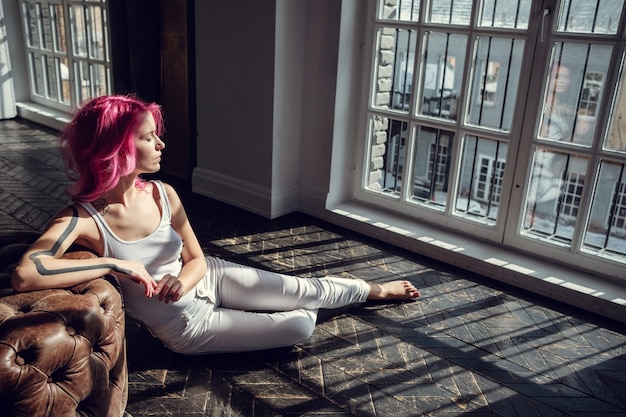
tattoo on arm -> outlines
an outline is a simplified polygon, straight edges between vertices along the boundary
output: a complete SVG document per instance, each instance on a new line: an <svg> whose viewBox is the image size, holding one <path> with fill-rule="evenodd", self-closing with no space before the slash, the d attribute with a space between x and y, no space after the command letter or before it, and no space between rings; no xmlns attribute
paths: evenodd
<svg viewBox="0 0 626 417"><path fill-rule="evenodd" d="M59 237L50 250L44 250L32 253L29 258L35 265L38 272L42 275L51 275L65 273L91 270L105 268L109 268L117 272L129 275L133 272L127 269L121 268L114 264L108 264L87 266L53 269L49 269L44 266L39 256L54 256L58 251L62 243L75 228L78 222L78 210L74 207L72 207L72 217L67 227Z"/></svg>

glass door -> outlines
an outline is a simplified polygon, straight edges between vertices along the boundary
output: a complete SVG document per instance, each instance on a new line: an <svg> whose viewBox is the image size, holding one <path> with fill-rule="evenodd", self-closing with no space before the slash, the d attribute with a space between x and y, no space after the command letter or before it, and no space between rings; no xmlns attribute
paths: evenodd
<svg viewBox="0 0 626 417"><path fill-rule="evenodd" d="M532 144L526 164L519 168L513 191L524 190L512 198L512 202L521 201L518 222L509 221L505 242L585 268L606 272L617 277L622 277L626 259L626 223L622 220L626 214L626 178L623 174L626 157L626 142L622 140L624 107L623 70L624 43L622 26L623 0L603 1L564 1L545 2L542 17L543 32L538 39L542 56L536 57L533 73L542 75L540 104L526 114L522 140Z"/></svg>
<svg viewBox="0 0 626 417"><path fill-rule="evenodd" d="M379 0L372 9L368 37L371 41L367 90L367 106L362 124L364 145L359 149L354 199L414 218L416 222L424 221L546 257L619 277L626 263L626 179L624 172L626 138L622 141L622 113L626 108L626 97L621 92L624 47L623 0L543 0L457 0L453 1Z"/></svg>
<svg viewBox="0 0 626 417"><path fill-rule="evenodd" d="M381 0L372 12L373 20L369 37L372 41L371 73L366 76L370 82L364 134L367 142L359 156L361 182L355 185L354 195L356 199L405 214L418 220L444 224L491 240L502 241L509 198L514 163L520 135L519 91L527 90L528 78L524 69L531 60L527 44L532 43L531 0L481 2L468 0L450 2L392 1Z"/></svg>

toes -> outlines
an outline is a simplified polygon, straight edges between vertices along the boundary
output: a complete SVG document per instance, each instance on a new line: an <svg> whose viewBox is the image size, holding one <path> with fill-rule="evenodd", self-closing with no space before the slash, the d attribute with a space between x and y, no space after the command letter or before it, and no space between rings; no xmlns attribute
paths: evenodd
<svg viewBox="0 0 626 417"><path fill-rule="evenodd" d="M405 283L405 288L410 298L416 298L420 296L420 292L419 291L411 282L407 281Z"/></svg>

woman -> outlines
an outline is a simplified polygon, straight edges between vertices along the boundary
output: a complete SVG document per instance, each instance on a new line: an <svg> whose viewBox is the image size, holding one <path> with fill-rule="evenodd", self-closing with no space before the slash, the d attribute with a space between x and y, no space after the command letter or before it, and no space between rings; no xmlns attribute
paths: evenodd
<svg viewBox="0 0 626 417"><path fill-rule="evenodd" d="M542 138L559 141L570 140L572 133L572 127L575 116L574 107L568 103L565 98L570 91L571 75L570 68L563 64L559 63L553 65L550 73L549 84L549 89L544 101L543 116L540 134Z"/></svg>
<svg viewBox="0 0 626 417"><path fill-rule="evenodd" d="M105 96L91 100L82 106L61 136L62 151L74 184L70 194L75 203L59 212L42 235L23 256L12 278L12 285L18 291L72 286L107 274L114 274L120 281L126 305L170 350L188 354L253 350L292 345L308 338L313 333L318 308L336 308L371 299L412 299L419 296L418 290L406 280L371 285L362 280L339 278L298 278L247 267L204 255L178 195L172 187L159 181L144 181L141 174L158 172L165 143L159 138L164 129L160 106L129 96ZM90 248L101 257L71 261L60 257L74 243Z"/></svg>

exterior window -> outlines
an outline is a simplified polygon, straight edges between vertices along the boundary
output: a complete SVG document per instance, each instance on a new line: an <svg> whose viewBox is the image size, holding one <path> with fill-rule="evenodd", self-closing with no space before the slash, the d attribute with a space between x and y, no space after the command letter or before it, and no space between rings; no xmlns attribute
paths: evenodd
<svg viewBox="0 0 626 417"><path fill-rule="evenodd" d="M499 161L484 157L479 157L479 167L477 183L477 187L474 196L477 200L488 202L498 202L501 194L503 173L505 165L504 161Z"/></svg>
<svg viewBox="0 0 626 417"><path fill-rule="evenodd" d="M601 256L612 258L616 255L626 253L626 180L625 163L603 162L600 168L599 180L595 190L595 195L590 213L590 218L585 235L585 249Z"/></svg>
<svg viewBox="0 0 626 417"><path fill-rule="evenodd" d="M449 165L449 148L447 143L431 143L428 162L428 169L427 178L433 178L434 182L437 187L444 187L447 179L447 172Z"/></svg>
<svg viewBox="0 0 626 417"><path fill-rule="evenodd" d="M491 61L487 62L483 60L482 65L482 70L480 76L480 93L476 101L477 105L493 106L496 104L498 77L500 62Z"/></svg>
<svg viewBox="0 0 626 417"><path fill-rule="evenodd" d="M411 0L378 0L370 16L368 31L368 62L362 75L366 78L360 145L353 199L381 209L414 217L417 224L425 222L475 235L530 253L536 253L584 268L603 257L608 275L622 277L626 258L626 207L624 167L626 163L626 31L619 23L625 19L624 0L544 0L543 5L550 12L545 19L531 19L532 0L457 0L450 2Z"/></svg>
<svg viewBox="0 0 626 417"><path fill-rule="evenodd" d="M611 214L612 214L611 226L616 229L614 230L621 234L626 234L626 183L622 182L616 185L615 190L615 203Z"/></svg>
<svg viewBox="0 0 626 417"><path fill-rule="evenodd" d="M503 182L505 173L507 145L499 141L490 140L469 135L465 140L462 154L464 158L461 168L456 204L456 213L460 215L474 217L487 224L494 225L503 193Z"/></svg>
<svg viewBox="0 0 626 417"><path fill-rule="evenodd" d="M26 44L26 50L31 88L31 98L34 102L67 111L72 106L88 99L112 92L111 83L108 26L106 0L77 1L73 0L50 0L46 1L20 0Z"/></svg>
<svg viewBox="0 0 626 417"><path fill-rule="evenodd" d="M470 93L472 97L467 119L468 124L506 131L510 131L513 118L513 111L517 94L517 85L520 74L521 60L525 43L522 39L487 36L481 36L475 42L476 57L473 61L473 74Z"/></svg>
<svg viewBox="0 0 626 417"><path fill-rule="evenodd" d="M401 187L404 164L404 156L407 131L407 124L401 121L383 118L373 118L371 122L375 142L372 146L371 161L371 167L368 184L371 189L384 193L388 193L396 196Z"/></svg>
<svg viewBox="0 0 626 417"><path fill-rule="evenodd" d="M600 103L599 102L601 94L604 76L603 72L590 71L585 74L580 100L578 107L580 114L591 118L595 118Z"/></svg>
<svg viewBox="0 0 626 417"><path fill-rule="evenodd" d="M579 212L584 184L584 175L579 173L569 173L563 192L563 200L561 204L561 213L564 215L575 219Z"/></svg>
<svg viewBox="0 0 626 417"><path fill-rule="evenodd" d="M420 127L412 160L414 165L413 178L410 201L435 207L444 208L447 202L448 180L448 173L450 169L449 151L453 144L454 134L449 131Z"/></svg>
<svg viewBox="0 0 626 417"><path fill-rule="evenodd" d="M507 175L506 154L509 142L517 135L512 129L527 34L531 0L485 2L481 5L480 20L472 19L472 13L476 11L471 0L461 0L453 2L395 1L380 0L372 33L372 47L371 87L368 99L368 135L362 174L363 182L358 188L359 197L369 201L381 197L394 203L381 201L382 205L404 211L403 205L421 208L453 217L463 217L481 225L494 226L503 195L502 188ZM510 31L506 36L492 34L493 27ZM469 134L470 127L473 132L481 132L481 138Z"/></svg>

